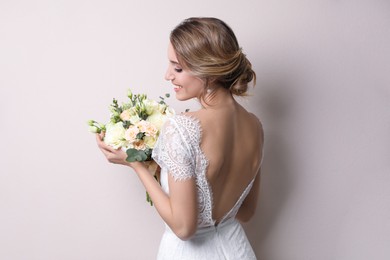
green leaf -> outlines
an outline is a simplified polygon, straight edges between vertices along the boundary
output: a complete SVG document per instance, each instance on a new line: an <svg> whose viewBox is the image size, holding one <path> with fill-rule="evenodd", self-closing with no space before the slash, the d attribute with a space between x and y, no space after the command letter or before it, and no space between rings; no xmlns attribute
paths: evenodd
<svg viewBox="0 0 390 260"><path fill-rule="evenodd" d="M136 135L136 139L142 139L145 135L145 133L144 132L140 132Z"/></svg>
<svg viewBox="0 0 390 260"><path fill-rule="evenodd" d="M153 202L150 197L149 193L146 191L146 201L151 205L149 206L153 206Z"/></svg>
<svg viewBox="0 0 390 260"><path fill-rule="evenodd" d="M146 152L141 150L133 149L135 148L131 148L126 151L128 158L127 156L126 161L131 162L140 161L146 161L148 158L148 156Z"/></svg>
<svg viewBox="0 0 390 260"><path fill-rule="evenodd" d="M130 127L131 123L130 121L123 121L123 126L126 130L127 129Z"/></svg>

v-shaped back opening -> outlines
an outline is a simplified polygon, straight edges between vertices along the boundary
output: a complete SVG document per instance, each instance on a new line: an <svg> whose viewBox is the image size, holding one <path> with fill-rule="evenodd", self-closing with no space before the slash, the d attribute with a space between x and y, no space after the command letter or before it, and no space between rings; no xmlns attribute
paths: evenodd
<svg viewBox="0 0 390 260"><path fill-rule="evenodd" d="M198 147L200 154L204 159L207 163L207 165L204 173L204 177L208 187L210 196L211 204L211 210L210 215L212 219L211 220L214 224L216 226L221 223L225 221L228 217L234 217L238 210L253 184L256 177L256 173L249 182L239 194L240 194L238 198L234 203L232 207L223 214L221 218L216 219L213 213L215 202L213 194L213 188L211 184L207 175L207 170L210 162L206 155L201 146L202 141L202 137L203 131L200 119L193 115L183 114L183 116L188 117L191 121L195 122L199 130L200 134L199 142Z"/></svg>
<svg viewBox="0 0 390 260"><path fill-rule="evenodd" d="M231 209L226 212L220 220L216 220L212 214L213 220L215 224L215 226L217 226L221 223L225 222L225 220L230 218L235 217L241 205L245 199L253 185L256 176L255 176L246 187L242 192L240 196L235 203Z"/></svg>

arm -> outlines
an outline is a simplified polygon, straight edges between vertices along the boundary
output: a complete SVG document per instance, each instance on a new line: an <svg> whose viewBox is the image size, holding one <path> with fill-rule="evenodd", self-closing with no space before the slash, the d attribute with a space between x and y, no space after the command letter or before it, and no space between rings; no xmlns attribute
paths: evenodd
<svg viewBox="0 0 390 260"><path fill-rule="evenodd" d="M175 181L170 173L168 176L169 190L169 196L163 191L161 187L154 178L148 171L142 163L137 162L135 163L130 163L132 167L135 171L151 197L156 209L165 222L180 239L185 240L189 239L195 232L197 227L197 205L195 180L192 178L182 181Z"/></svg>
<svg viewBox="0 0 390 260"><path fill-rule="evenodd" d="M159 184L151 174L146 164L141 162L127 162L126 160L127 154L120 149L115 149L105 144L102 140L103 136L97 134L96 139L99 147L110 163L120 164L131 167L134 170L148 192L152 200L157 211L165 222L180 239L185 240L189 238L195 233L197 226L197 212L196 189L194 177L185 180L175 181L170 173L168 181L170 192L169 196L164 192Z"/></svg>
<svg viewBox="0 0 390 260"><path fill-rule="evenodd" d="M240 208L236 216L237 219L242 222L247 222L252 218L255 213L259 195L261 174L260 173L260 169L256 177L253 185L251 190L245 199Z"/></svg>

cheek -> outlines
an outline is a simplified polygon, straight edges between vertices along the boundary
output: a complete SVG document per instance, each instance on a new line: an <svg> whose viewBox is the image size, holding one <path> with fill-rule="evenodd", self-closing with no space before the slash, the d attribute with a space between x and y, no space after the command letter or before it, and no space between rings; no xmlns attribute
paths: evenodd
<svg viewBox="0 0 390 260"><path fill-rule="evenodd" d="M179 74L181 75L177 75L176 79L178 84L182 85L183 87L187 87L188 89L192 91L196 91L203 90L204 86L205 86L204 82L200 79L192 75L186 74Z"/></svg>
<svg viewBox="0 0 390 260"><path fill-rule="evenodd" d="M201 80L197 78L197 79L194 80L194 85L195 85L197 89L202 90L205 88L205 83Z"/></svg>

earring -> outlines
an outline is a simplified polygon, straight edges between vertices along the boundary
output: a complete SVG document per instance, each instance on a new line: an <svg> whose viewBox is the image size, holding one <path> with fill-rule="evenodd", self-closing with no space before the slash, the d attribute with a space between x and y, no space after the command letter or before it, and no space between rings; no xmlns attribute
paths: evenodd
<svg viewBox="0 0 390 260"><path fill-rule="evenodd" d="M206 91L207 94L209 94L213 91L212 90L211 88L207 88Z"/></svg>

